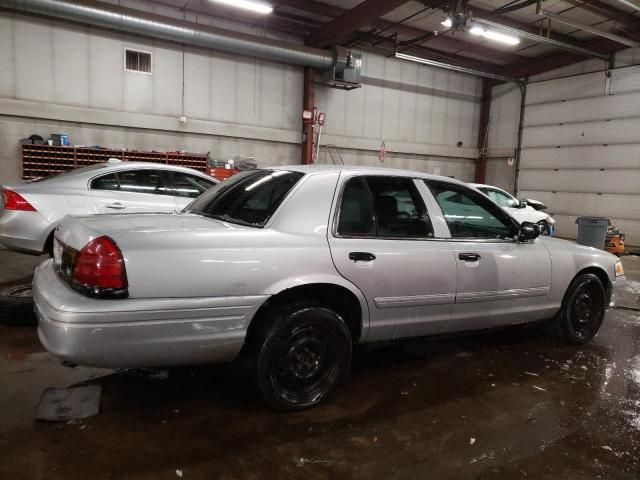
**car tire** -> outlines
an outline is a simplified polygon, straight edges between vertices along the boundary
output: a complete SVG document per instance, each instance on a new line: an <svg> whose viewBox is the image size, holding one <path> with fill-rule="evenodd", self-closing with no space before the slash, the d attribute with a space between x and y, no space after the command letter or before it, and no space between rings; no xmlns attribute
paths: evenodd
<svg viewBox="0 0 640 480"><path fill-rule="evenodd" d="M589 273L579 275L573 280L564 296L561 309L550 324L551 332L564 341L575 344L585 344L594 338L602 325L606 308L606 293L602 282L596 275Z"/></svg>
<svg viewBox="0 0 640 480"><path fill-rule="evenodd" d="M352 355L352 342L350 332L342 318L335 312L330 309L305 303L294 303L272 312L266 319L256 340L255 370L258 387L264 399L270 406L279 411L298 411L318 405L330 395L349 371Z"/></svg>
<svg viewBox="0 0 640 480"><path fill-rule="evenodd" d="M33 308L33 301L31 293L31 283L24 283L0 288L0 324L15 326L31 326L37 323L35 314Z"/></svg>

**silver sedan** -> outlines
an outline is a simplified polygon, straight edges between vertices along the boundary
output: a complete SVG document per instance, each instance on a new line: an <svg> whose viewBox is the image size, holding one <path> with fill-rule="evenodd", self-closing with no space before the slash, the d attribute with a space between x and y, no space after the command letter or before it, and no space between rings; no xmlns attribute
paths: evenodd
<svg viewBox="0 0 640 480"><path fill-rule="evenodd" d="M42 263L35 273L34 290L39 336L46 349L67 362L102 367L146 367L231 361L239 356L252 362L263 397L278 410L297 410L315 405L327 397L349 369L353 345L411 337L464 331L545 320L557 336L571 343L586 343L597 334L616 289L626 281L619 260L609 253L558 239L539 236L534 223L519 223L483 194L454 179L407 171L356 167L297 166L243 172L207 191L180 214L89 217L67 221L56 231L54 259ZM463 213L455 206L462 201L467 207Z"/></svg>
<svg viewBox="0 0 640 480"><path fill-rule="evenodd" d="M162 164L135 162L123 162L113 159L108 162L74 170L47 178L1 187L0 204L0 244L11 250L32 254L51 253L54 229L66 215L78 216L96 214L158 212L172 212L181 210L196 197L218 182L195 170Z"/></svg>

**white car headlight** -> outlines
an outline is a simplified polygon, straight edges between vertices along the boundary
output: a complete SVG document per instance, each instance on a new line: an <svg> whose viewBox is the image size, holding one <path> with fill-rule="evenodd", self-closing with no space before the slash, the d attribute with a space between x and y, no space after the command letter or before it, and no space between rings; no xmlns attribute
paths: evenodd
<svg viewBox="0 0 640 480"><path fill-rule="evenodd" d="M622 263L619 259L615 264L615 275L616 277L625 275L624 274L624 271Z"/></svg>

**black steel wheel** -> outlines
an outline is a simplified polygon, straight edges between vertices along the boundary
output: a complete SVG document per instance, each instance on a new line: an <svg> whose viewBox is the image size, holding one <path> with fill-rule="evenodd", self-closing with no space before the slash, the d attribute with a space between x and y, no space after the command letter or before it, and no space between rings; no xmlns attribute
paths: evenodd
<svg viewBox="0 0 640 480"><path fill-rule="evenodd" d="M280 411L294 411L313 407L327 398L347 373L351 364L352 348L350 332L341 317L330 309L302 304L296 304L285 308L284 314L276 315L266 325L256 358L256 369L258 386L264 399L273 407Z"/></svg>
<svg viewBox="0 0 640 480"><path fill-rule="evenodd" d="M553 321L555 333L562 339L571 343L583 344L591 340L598 333L604 318L606 307L606 292L600 279L594 274L587 273L579 276L572 282L564 297L561 310Z"/></svg>
<svg viewBox="0 0 640 480"><path fill-rule="evenodd" d="M31 283L24 283L0 288L0 324L16 326L28 326L36 324L36 319L33 308L32 291L32 287Z"/></svg>

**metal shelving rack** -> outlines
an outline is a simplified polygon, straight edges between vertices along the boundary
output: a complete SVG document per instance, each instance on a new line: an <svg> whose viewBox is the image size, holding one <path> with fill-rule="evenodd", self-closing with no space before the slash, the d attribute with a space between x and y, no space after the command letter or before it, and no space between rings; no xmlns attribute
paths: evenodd
<svg viewBox="0 0 640 480"><path fill-rule="evenodd" d="M21 146L22 160L22 179L31 179L45 177L70 170L108 161L111 157L126 161L153 162L188 167L202 172L207 173L208 154L169 152L153 152L126 150L61 146L37 145L30 145L26 144Z"/></svg>

